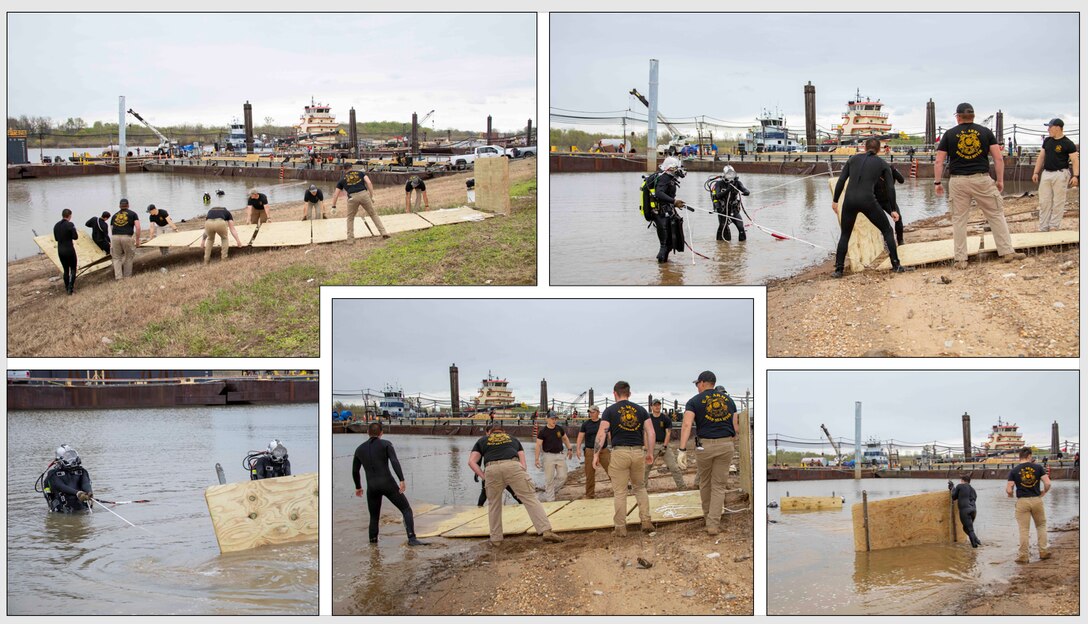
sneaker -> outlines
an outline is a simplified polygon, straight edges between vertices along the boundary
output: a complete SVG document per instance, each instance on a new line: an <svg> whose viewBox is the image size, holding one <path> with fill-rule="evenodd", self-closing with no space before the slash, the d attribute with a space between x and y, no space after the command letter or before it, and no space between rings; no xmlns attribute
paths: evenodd
<svg viewBox="0 0 1088 624"><path fill-rule="evenodd" d="M541 535L543 541L553 543L559 543L564 541L564 539L549 529L548 531L544 531Z"/></svg>
<svg viewBox="0 0 1088 624"><path fill-rule="evenodd" d="M1001 256L1002 261L1006 263L1014 262L1014 261L1026 259L1026 254L1019 252L1014 252Z"/></svg>
<svg viewBox="0 0 1088 624"><path fill-rule="evenodd" d="M649 519L641 522L641 530L645 532L651 532L655 530L653 523Z"/></svg>
<svg viewBox="0 0 1088 624"><path fill-rule="evenodd" d="M892 268L891 271L893 273L904 273L916 270L912 267L906 267L899 265Z"/></svg>
<svg viewBox="0 0 1088 624"><path fill-rule="evenodd" d="M391 237L391 235L387 234L382 234L382 238L385 239L387 239Z"/></svg>
<svg viewBox="0 0 1088 624"><path fill-rule="evenodd" d="M833 278L842 278L843 276L843 271L839 269L837 269L831 274Z"/></svg>
<svg viewBox="0 0 1088 624"><path fill-rule="evenodd" d="M1050 558L1051 554L1047 551L1042 551L1041 549L1040 554L1040 560L1045 560Z"/></svg>
<svg viewBox="0 0 1088 624"><path fill-rule="evenodd" d="M955 269L962 270L963 270L967 269L968 265L968 261L964 260L960 261L956 261L954 264Z"/></svg>
<svg viewBox="0 0 1088 624"><path fill-rule="evenodd" d="M1029 561L1028 557L1024 556L1018 556L1015 560L1016 563L1023 564L1027 564Z"/></svg>
<svg viewBox="0 0 1088 624"><path fill-rule="evenodd" d="M715 536L720 534L720 528L716 527L707 527L707 534L711 536Z"/></svg>

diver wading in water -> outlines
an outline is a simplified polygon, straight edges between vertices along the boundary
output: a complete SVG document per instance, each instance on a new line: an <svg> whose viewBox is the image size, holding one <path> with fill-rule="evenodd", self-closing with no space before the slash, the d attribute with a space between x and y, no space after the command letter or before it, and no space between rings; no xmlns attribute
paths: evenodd
<svg viewBox="0 0 1088 624"><path fill-rule="evenodd" d="M361 444L354 453L352 474L356 488L355 496L363 498L364 492L360 478L360 469L365 472L367 505L370 516L369 529L369 542L376 545L378 541L380 515L383 497L389 499L401 511L409 546L422 546L427 544L418 540L414 528L414 515L408 500L404 494L406 487L402 469L392 444L382 438L383 429L380 422L373 422L368 425L369 439ZM391 464L399 482L395 481L389 469Z"/></svg>
<svg viewBox="0 0 1088 624"><path fill-rule="evenodd" d="M970 475L962 475L960 484L953 486L952 482L948 481L951 499L957 502L959 514L964 533L968 535L972 547L977 548L981 543L975 533L973 523L977 514L976 505L977 493L970 484L971 479Z"/></svg>
<svg viewBox="0 0 1088 624"><path fill-rule="evenodd" d="M278 439L273 439L268 445L267 450L252 452L243 459L243 466L250 474L251 480L257 480L287 476L291 476L291 466L286 449Z"/></svg>
<svg viewBox="0 0 1088 624"><path fill-rule="evenodd" d="M739 179L733 167L726 165L721 176L716 176L707 180L705 187L710 193L714 210L718 215L719 222L716 235L716 241L731 241L731 236L729 225L735 225L739 234L738 241L746 241L746 234L741 214L740 195L749 196L750 192Z"/></svg>
<svg viewBox="0 0 1088 624"><path fill-rule="evenodd" d="M71 446L64 444L55 449L55 458L39 477L35 485L35 490L43 494L51 512L66 513L74 513L88 510L92 503L93 494L89 472L82 467L79 455Z"/></svg>
<svg viewBox="0 0 1088 624"><path fill-rule="evenodd" d="M683 232L683 220L675 209L685 207L685 202L675 197L679 184L678 180L686 175L678 158L671 156L666 158L660 166L661 172L656 172L645 178L642 184L642 210L644 217L656 227L660 245L657 259L659 263L667 262L669 252L682 252L685 246Z"/></svg>

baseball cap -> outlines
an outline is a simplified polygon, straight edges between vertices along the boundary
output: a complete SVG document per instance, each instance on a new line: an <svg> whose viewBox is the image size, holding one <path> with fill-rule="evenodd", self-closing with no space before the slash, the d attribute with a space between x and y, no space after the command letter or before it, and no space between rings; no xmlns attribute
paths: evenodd
<svg viewBox="0 0 1088 624"><path fill-rule="evenodd" d="M1054 118L1048 123L1044 125L1048 127L1051 126L1056 126L1064 129L1064 123L1062 119L1058 118Z"/></svg>
<svg viewBox="0 0 1088 624"><path fill-rule="evenodd" d="M591 405L588 409L589 412L600 412L600 408L596 405Z"/></svg>
<svg viewBox="0 0 1088 624"><path fill-rule="evenodd" d="M260 194L258 190L256 189L252 189L249 191L249 195L258 195Z"/></svg>
<svg viewBox="0 0 1088 624"><path fill-rule="evenodd" d="M119 206L126 207L129 205L129 201L127 199L123 198L119 201Z"/></svg>
<svg viewBox="0 0 1088 624"><path fill-rule="evenodd" d="M156 207L154 204L149 204L147 207L146 211L149 213L153 210L157 208Z"/></svg>
<svg viewBox="0 0 1088 624"><path fill-rule="evenodd" d="M964 102L959 104L956 108L956 114L974 114L973 106L969 103Z"/></svg>
<svg viewBox="0 0 1088 624"><path fill-rule="evenodd" d="M318 188L316 185L312 184L311 183L308 190L313 191L318 190Z"/></svg>
<svg viewBox="0 0 1088 624"><path fill-rule="evenodd" d="M707 382L712 383L716 383L716 377L714 373L710 371L703 371L693 383Z"/></svg>
<svg viewBox="0 0 1088 624"><path fill-rule="evenodd" d="M662 403L660 399L654 399L652 403L652 405L661 405Z"/></svg>
<svg viewBox="0 0 1088 624"><path fill-rule="evenodd" d="M549 410L546 416L548 418L557 418L557 413L553 410Z"/></svg>

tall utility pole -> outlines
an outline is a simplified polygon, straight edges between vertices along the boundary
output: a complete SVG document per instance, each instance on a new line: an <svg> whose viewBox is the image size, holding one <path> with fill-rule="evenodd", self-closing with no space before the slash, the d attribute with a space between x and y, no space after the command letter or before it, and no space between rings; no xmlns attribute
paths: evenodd
<svg viewBox="0 0 1088 624"><path fill-rule="evenodd" d="M966 411L961 418L962 422L964 453L964 460L970 460L972 453L970 426L970 416Z"/></svg>
<svg viewBox="0 0 1088 624"><path fill-rule="evenodd" d="M454 417L458 417L460 413L459 390L459 373L456 364L451 364L449 371L450 371L451 403L451 412Z"/></svg>
<svg viewBox="0 0 1088 624"><path fill-rule="evenodd" d="M862 403L859 401L855 403L855 456L854 461L855 465L854 480L861 480L861 441L860 443L861 433Z"/></svg>
<svg viewBox="0 0 1088 624"><path fill-rule="evenodd" d="M118 149L119 161L119 174L126 174L126 156L127 152L126 143L126 115L125 96L121 95L119 98L119 120L118 131L119 145Z"/></svg>
<svg viewBox="0 0 1088 624"><path fill-rule="evenodd" d="M659 60L650 58L649 88L647 152L646 156L647 162L646 171L651 173L657 170L657 127L658 105L658 80Z"/></svg>
<svg viewBox="0 0 1088 624"><path fill-rule="evenodd" d="M809 81L804 87L804 100L806 120L806 132L807 152L817 152L816 125L815 86Z"/></svg>

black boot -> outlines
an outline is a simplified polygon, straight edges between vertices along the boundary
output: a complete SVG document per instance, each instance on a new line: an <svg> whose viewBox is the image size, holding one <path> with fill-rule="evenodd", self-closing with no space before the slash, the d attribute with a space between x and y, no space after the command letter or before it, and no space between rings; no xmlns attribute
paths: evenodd
<svg viewBox="0 0 1088 624"><path fill-rule="evenodd" d="M659 251L657 255L657 259L659 263L663 263L667 262L669 250L668 246L663 244L660 247Z"/></svg>
<svg viewBox="0 0 1088 624"><path fill-rule="evenodd" d="M741 241L746 241L746 232L742 230L739 234L738 240Z"/></svg>
<svg viewBox="0 0 1088 624"><path fill-rule="evenodd" d="M914 271L914 267L904 267L900 264L896 264L891 268L892 273L903 273L907 272Z"/></svg>
<svg viewBox="0 0 1088 624"><path fill-rule="evenodd" d="M831 274L833 278L842 278L843 276L843 269L837 267L832 274Z"/></svg>

